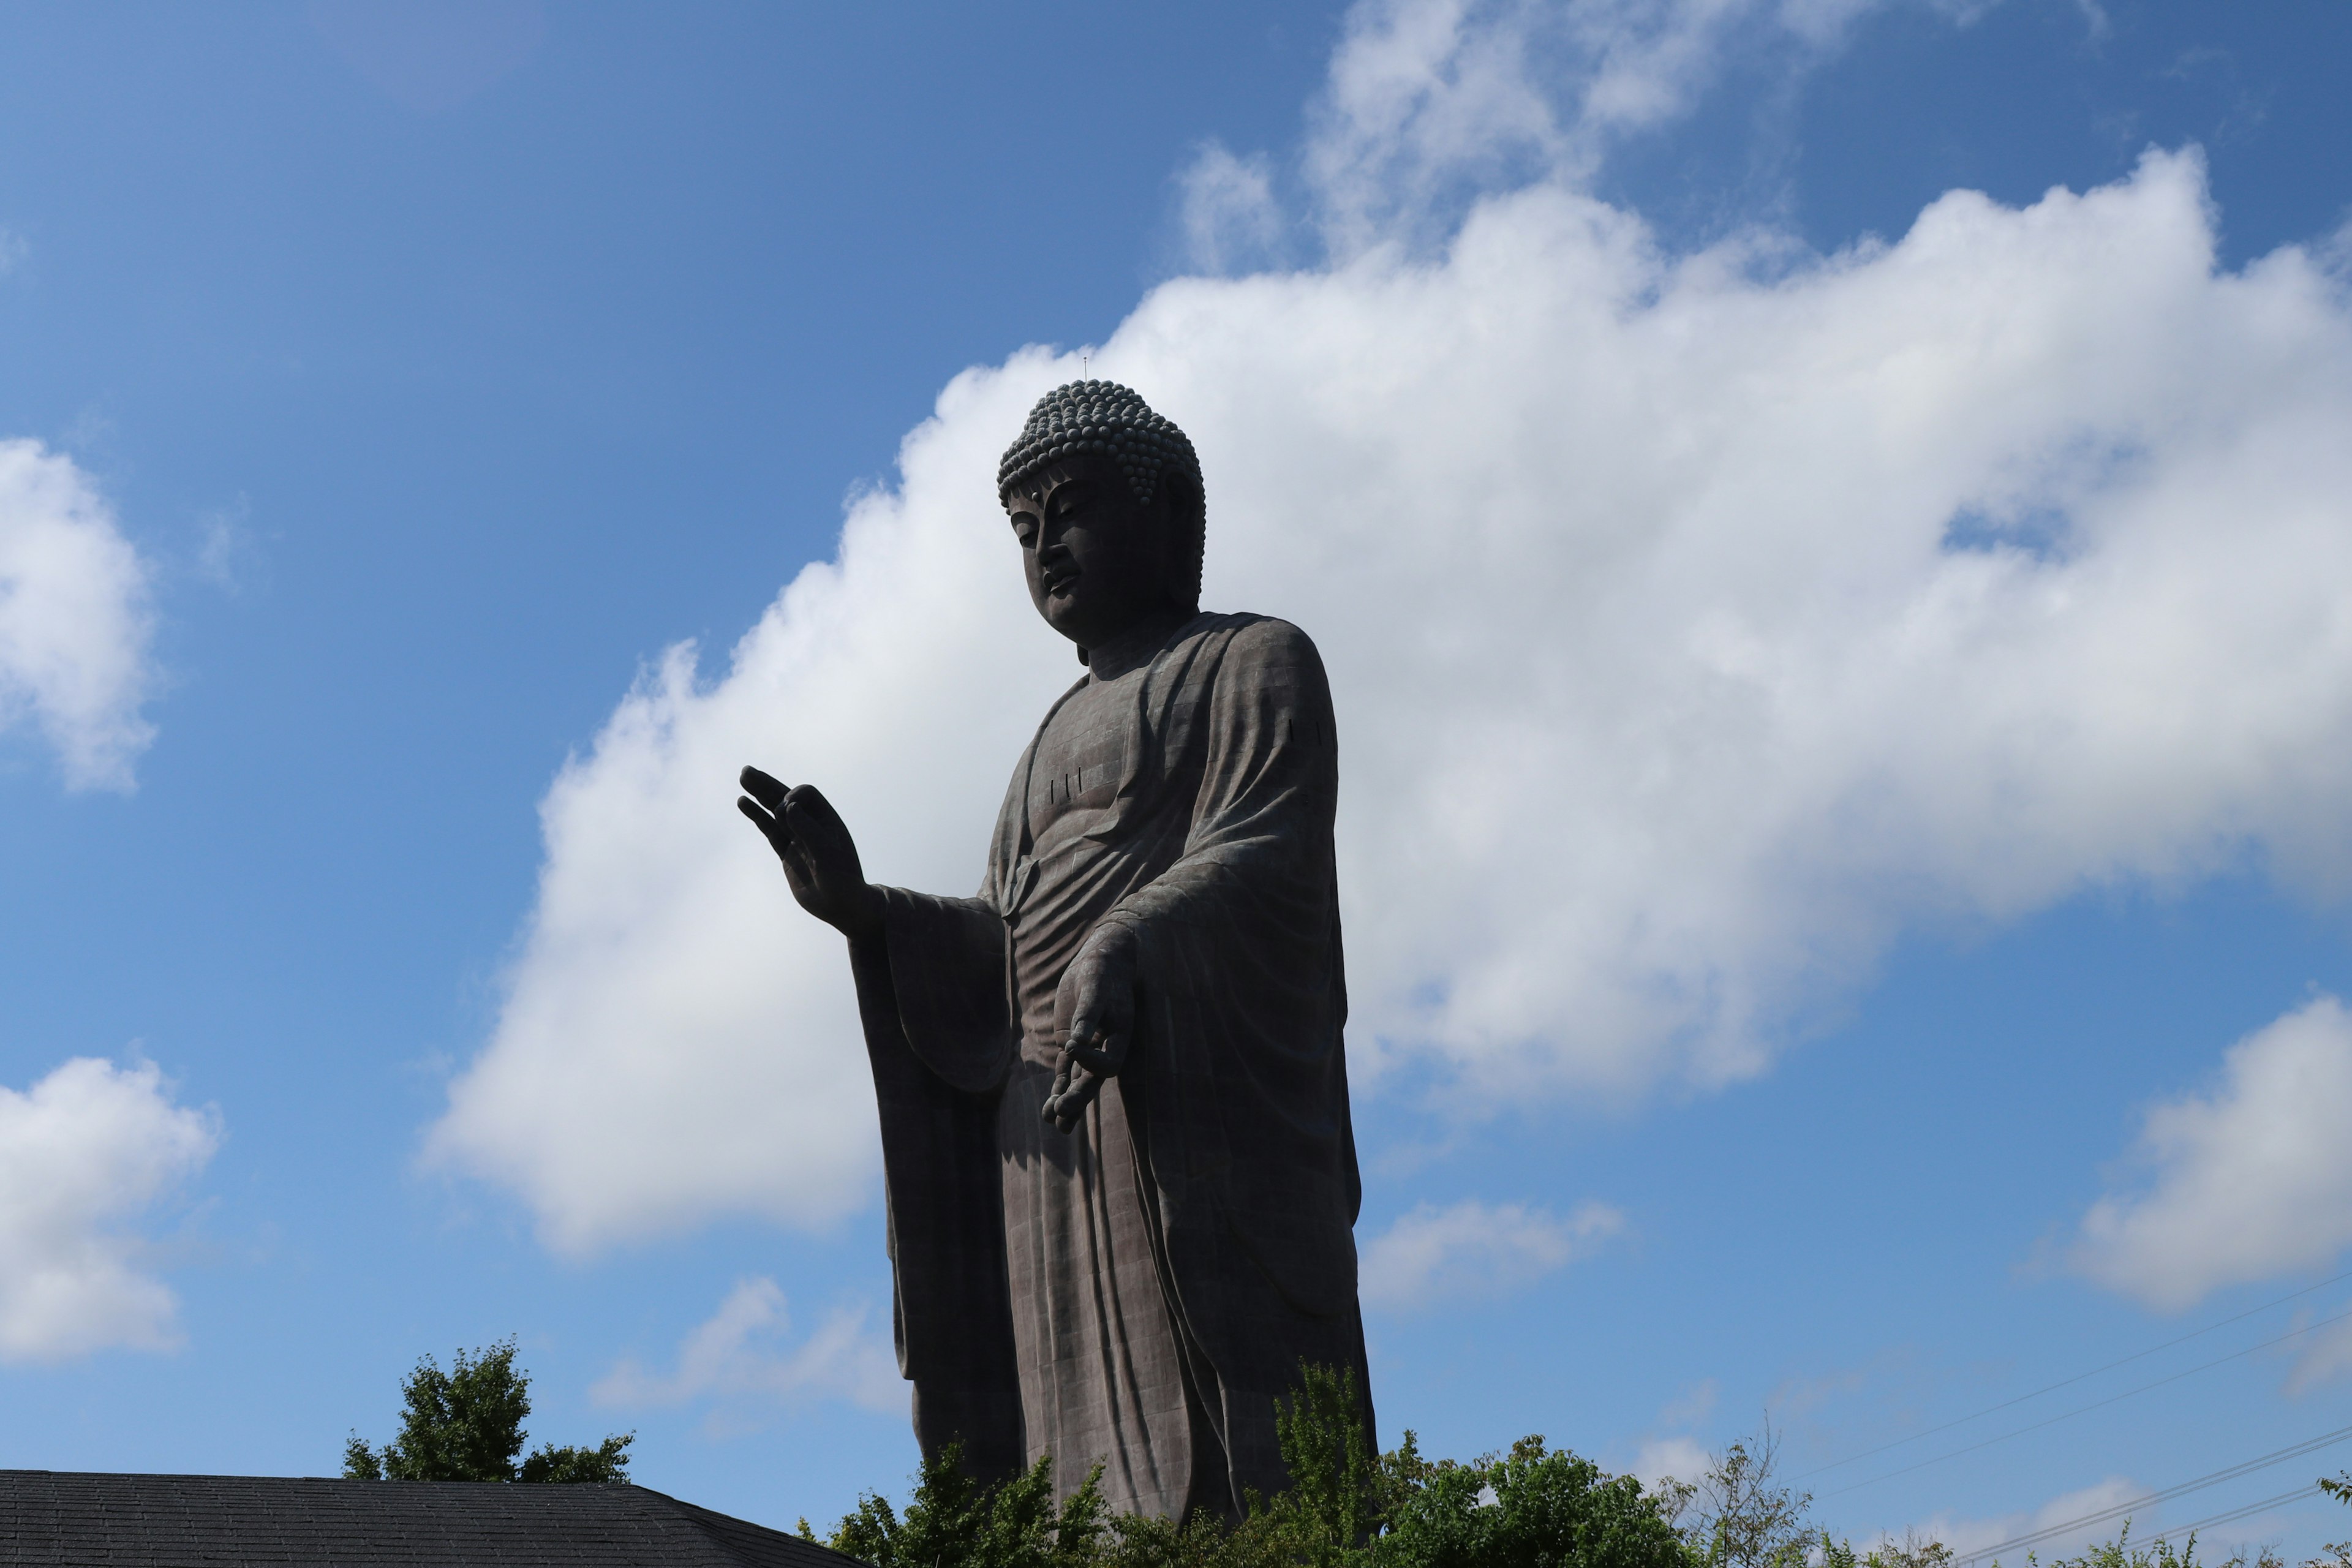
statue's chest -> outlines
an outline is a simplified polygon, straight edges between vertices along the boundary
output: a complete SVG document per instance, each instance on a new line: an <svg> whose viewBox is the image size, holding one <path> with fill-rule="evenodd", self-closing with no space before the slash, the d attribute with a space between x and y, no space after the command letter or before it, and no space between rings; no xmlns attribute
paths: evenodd
<svg viewBox="0 0 2352 1568"><path fill-rule="evenodd" d="M1136 693L1125 679L1083 688L1063 702L1038 740L1029 772L1026 805L1033 852L1041 858L1098 826L1114 804L1129 767L1130 748L1136 744Z"/></svg>

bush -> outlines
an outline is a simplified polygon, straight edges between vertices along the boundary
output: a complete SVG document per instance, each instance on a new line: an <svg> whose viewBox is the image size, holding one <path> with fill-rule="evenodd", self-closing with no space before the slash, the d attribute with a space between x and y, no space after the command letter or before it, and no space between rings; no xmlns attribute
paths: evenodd
<svg viewBox="0 0 2352 1568"><path fill-rule="evenodd" d="M1379 1568L1687 1568L1684 1547L1659 1496L1645 1491L1633 1477L1613 1477L1567 1450L1549 1451L1539 1435L1520 1439L1507 1454L1463 1464L1423 1461L1409 1431L1399 1449L1384 1457L1386 1527L1358 1560Z"/></svg>
<svg viewBox="0 0 2352 1568"><path fill-rule="evenodd" d="M1182 1521L1109 1515L1093 1478L1057 1510L1051 1506L1050 1456L996 1489L965 1477L952 1450L923 1467L903 1516L885 1499L867 1493L826 1543L878 1568L936 1568L942 1563L982 1568L1690 1568L1668 1510L1673 1503L1566 1451L1549 1451L1541 1436L1524 1438L1507 1454L1464 1463L1423 1459L1410 1431L1397 1450L1375 1457L1360 1419L1363 1398L1353 1373L1309 1366L1276 1414L1277 1434L1292 1485L1274 1499L1253 1498L1238 1524L1206 1516Z"/></svg>
<svg viewBox="0 0 2352 1568"><path fill-rule="evenodd" d="M2159 1539L2151 1545L2136 1546L2129 1541L2131 1523L2127 1519L2116 1538L2091 1547L2076 1557L2053 1559L2047 1568L2208 1568L2198 1561L2196 1534L2192 1533L2177 1551L2170 1542ZM2280 1559L2269 1551L2261 1552L2251 1561L2242 1550L2212 1568L2284 1568ZM2038 1559L2029 1552L2028 1561L2040 1568Z"/></svg>
<svg viewBox="0 0 2352 1568"><path fill-rule="evenodd" d="M843 1519L827 1543L835 1550L883 1568L936 1568L944 1562L971 1568L1083 1568L1099 1562L1107 1512L1094 1476L1057 1510L1053 1507L1050 1456L997 1488L982 1487L961 1470L960 1448L952 1446L921 1469L915 1494L902 1516L880 1495L865 1494L855 1511ZM801 1521L801 1535L814 1540L805 1519Z"/></svg>
<svg viewBox="0 0 2352 1568"><path fill-rule="evenodd" d="M399 1439L375 1448L353 1434L346 1445L344 1477L350 1479L626 1484L632 1434L609 1436L595 1448L543 1445L525 1459L523 1423L530 1414L529 1374L514 1365L516 1344L509 1339L470 1357L462 1349L455 1354L453 1370L445 1373L430 1355L423 1358L403 1384L404 1410Z"/></svg>

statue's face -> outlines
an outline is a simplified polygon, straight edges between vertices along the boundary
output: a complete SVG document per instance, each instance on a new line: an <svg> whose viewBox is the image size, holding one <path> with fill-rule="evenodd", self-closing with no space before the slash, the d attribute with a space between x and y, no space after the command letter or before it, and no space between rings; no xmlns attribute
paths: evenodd
<svg viewBox="0 0 2352 1568"><path fill-rule="evenodd" d="M1142 506L1116 468L1097 459L1079 458L1049 465L1004 497L1013 528L1022 546L1024 570L1033 602L1048 624L1084 649L1100 646L1139 622L1175 608L1170 555L1174 543L1164 505Z"/></svg>

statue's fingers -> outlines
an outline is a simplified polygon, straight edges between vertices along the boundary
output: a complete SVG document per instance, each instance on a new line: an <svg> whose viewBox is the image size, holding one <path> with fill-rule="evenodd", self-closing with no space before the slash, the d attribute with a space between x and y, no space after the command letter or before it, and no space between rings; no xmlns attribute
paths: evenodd
<svg viewBox="0 0 2352 1568"><path fill-rule="evenodd" d="M771 811L779 810L789 793L788 786L759 768L748 765L740 772L739 780L741 788Z"/></svg>
<svg viewBox="0 0 2352 1568"><path fill-rule="evenodd" d="M1055 1089L1047 1098L1041 1110L1041 1120L1063 1129L1065 1113L1076 1101L1076 1087L1065 1078L1057 1080Z"/></svg>
<svg viewBox="0 0 2352 1568"><path fill-rule="evenodd" d="M1103 1079L1089 1076L1074 1083L1070 1090L1058 1098L1054 1119L1055 1126L1065 1133L1073 1131L1083 1118L1086 1109L1098 1095Z"/></svg>
<svg viewBox="0 0 2352 1568"><path fill-rule="evenodd" d="M1114 1076L1119 1068L1121 1053L1116 1047L1123 1042L1123 1037L1113 1037L1100 1048L1074 1044L1066 1047L1066 1056L1092 1073L1100 1076Z"/></svg>
<svg viewBox="0 0 2352 1568"><path fill-rule="evenodd" d="M738 809L760 828L788 870L805 869L808 858L803 845L799 842L789 823L780 815L772 815L747 797L739 797Z"/></svg>
<svg viewBox="0 0 2352 1568"><path fill-rule="evenodd" d="M801 786L786 797L777 812L778 818L795 837L805 843L827 847L838 845L846 838L846 831L837 817L829 811L812 808L801 796L807 786Z"/></svg>
<svg viewBox="0 0 2352 1568"><path fill-rule="evenodd" d="M784 809L802 815L806 820L821 825L830 830L837 830L845 835L846 829L838 813L826 797L814 785L803 784L792 788L784 796Z"/></svg>
<svg viewBox="0 0 2352 1568"><path fill-rule="evenodd" d="M738 810L765 835L772 844L778 844L779 835L786 832L780 821L749 796L739 796L737 803Z"/></svg>
<svg viewBox="0 0 2352 1568"><path fill-rule="evenodd" d="M1103 1031L1104 996L1095 976L1075 968L1065 979L1075 980L1075 994L1072 998L1071 1020L1065 1036L1066 1043L1092 1046L1098 1043Z"/></svg>

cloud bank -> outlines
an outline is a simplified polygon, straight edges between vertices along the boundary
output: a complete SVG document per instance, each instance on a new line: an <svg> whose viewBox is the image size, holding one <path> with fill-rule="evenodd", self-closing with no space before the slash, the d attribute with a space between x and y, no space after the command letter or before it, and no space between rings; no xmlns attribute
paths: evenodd
<svg viewBox="0 0 2352 1568"><path fill-rule="evenodd" d="M1564 1220L1539 1206L1518 1204L1491 1205L1471 1199L1443 1208L1424 1203L1398 1219L1386 1232L1364 1245L1361 1256L1361 1293L1366 1305L1393 1310L1412 1310L1446 1300L1471 1297L1490 1300L1530 1284L1624 1231L1625 1215L1612 1206L1588 1201Z"/></svg>
<svg viewBox="0 0 2352 1568"><path fill-rule="evenodd" d="M798 1347L783 1351L777 1342L791 1328L785 1296L772 1279L757 1278L740 1280L711 1318L689 1332L679 1345L676 1371L667 1375L648 1372L634 1361L624 1360L593 1387L590 1395L600 1405L634 1407L709 1402L719 1405L788 1404L816 1397L836 1397L876 1410L903 1409L908 1396L890 1346L869 1332L862 1311L835 1310Z"/></svg>
<svg viewBox="0 0 2352 1568"><path fill-rule="evenodd" d="M1538 179L1580 188L1589 184L1615 144L1686 114L1733 58L1788 79L1829 55L1853 19L1886 0L1361 0L1348 15L1325 87L1312 106L1301 171L1312 225L1331 255L1349 258L1372 247L1442 240L1478 196ZM1203 241L1207 209L1187 208L1187 231L1199 258L1214 261L1231 244ZM1200 171L1213 172L1232 156L1213 145L1200 158ZM1243 227L1263 226L1262 210L1246 204L1233 210ZM1929 9L1963 12L1961 5L1930 1Z"/></svg>
<svg viewBox="0 0 2352 1568"><path fill-rule="evenodd" d="M1092 356L1185 427L1204 456L1210 504L1206 603L1286 616L1318 638L1332 673L1342 735L1340 851L1360 1093L1406 1065L1457 1114L1739 1080L1850 997L1904 931L2011 920L2103 883L2178 882L2253 861L2319 897L2352 879L2344 798L2352 752L2352 312L2342 279L2300 247L2220 271L2200 158L2151 153L2127 180L2012 209L1963 191L1933 203L1901 240L1814 257L1768 233L1668 255L1640 219L1550 174L1477 200L1439 250L1371 243L1313 269L1165 283ZM740 763L821 784L845 809L876 879L960 893L978 884L987 826L1029 728L1077 667L1028 609L992 486L994 460L1035 395L1078 373L1078 356L1032 349L959 375L901 447L898 484L853 502L835 560L808 567L708 673L689 644L664 654L547 795L541 891L492 1038L455 1082L428 1157L520 1192L551 1245L574 1253L736 1213L822 1226L870 1201L877 1149L841 942L793 909L765 848L729 806ZM1406 90L1364 153L1318 176L1336 203L1348 170L1409 195L1381 148L1440 141ZM1363 13L1455 28L1456 53L1479 42L1458 6ZM1244 212L1260 199L1244 164L1221 188Z"/></svg>
<svg viewBox="0 0 2352 1568"><path fill-rule="evenodd" d="M2318 1386L2352 1373L2352 1320L2320 1328L2306 1345L2299 1350L2284 1381L2284 1392L2296 1398ZM2341 1317L2348 1309L2341 1303L2329 1315ZM2302 1327L2302 1318L2309 1314L2299 1314L2297 1327Z"/></svg>
<svg viewBox="0 0 2352 1568"><path fill-rule="evenodd" d="M1670 1482L1696 1486L1714 1467L1716 1457L1695 1438L1685 1435L1644 1440L1628 1473L1634 1475L1647 1489L1661 1490Z"/></svg>
<svg viewBox="0 0 2352 1568"><path fill-rule="evenodd" d="M57 754L68 787L126 790L132 785L132 763L153 736L139 710L155 680L149 658L148 569L118 528L112 512L91 481L68 458L49 452L36 441L0 439L0 734L25 724L37 731Z"/></svg>
<svg viewBox="0 0 2352 1568"><path fill-rule="evenodd" d="M2086 1212L2069 1260L2087 1277L2161 1310L2185 1310L2215 1289L2324 1266L2352 1243L2352 1014L2334 996L2320 996L2229 1047L2216 1087L2149 1110L2132 1157L2145 1182L2101 1198ZM2337 1331L2308 1349L2289 1384L2295 1391L2352 1366L2352 1337Z"/></svg>
<svg viewBox="0 0 2352 1568"><path fill-rule="evenodd" d="M216 1119L210 1112L175 1106L157 1068L145 1062L126 1069L100 1059L74 1058L22 1093L0 1085L0 1362L54 1361L111 1346L165 1350L178 1343L173 1294L138 1265L142 1243L121 1225L168 1194L205 1164L220 1141Z"/></svg>
<svg viewBox="0 0 2352 1568"><path fill-rule="evenodd" d="M1940 1542L1960 1557L2114 1509L2146 1494L2147 1489L2126 1478L2110 1476L2093 1485L2054 1497L2037 1509L1992 1517L1967 1519L1941 1512L1907 1531L1906 1538L1914 1542ZM2065 1552L2079 1552L2094 1542L2113 1538L2117 1527L2112 1519L2067 1530L2035 1543L2031 1550L2054 1561ZM2163 1507L2160 1503L2137 1510L2130 1518L2136 1535L2143 1541L2162 1525ZM1880 1539L1891 1543L1897 1539L1889 1533Z"/></svg>

